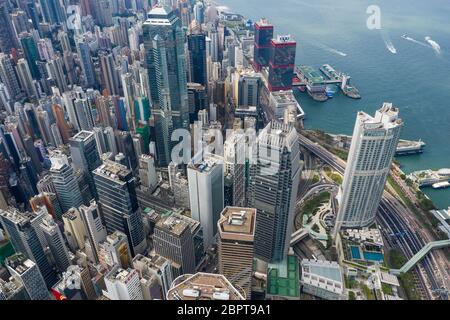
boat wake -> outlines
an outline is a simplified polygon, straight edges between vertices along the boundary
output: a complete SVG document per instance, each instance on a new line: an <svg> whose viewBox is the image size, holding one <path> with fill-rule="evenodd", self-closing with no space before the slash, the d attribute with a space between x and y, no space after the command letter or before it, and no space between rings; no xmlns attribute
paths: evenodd
<svg viewBox="0 0 450 320"><path fill-rule="evenodd" d="M391 43L393 42L389 42L385 41L385 44L387 48L392 54L396 54L397 52L397 51L393 44Z"/></svg>
<svg viewBox="0 0 450 320"><path fill-rule="evenodd" d="M425 47L430 47L430 45L426 43L424 43L408 36L404 35L401 37L406 40L417 44Z"/></svg>
<svg viewBox="0 0 450 320"><path fill-rule="evenodd" d="M441 52L441 48L440 46L436 41L432 40L430 36L426 36L428 37L425 37L425 39L430 46L434 49L437 54L441 54L442 50Z"/></svg>
<svg viewBox="0 0 450 320"><path fill-rule="evenodd" d="M346 57L347 55L347 54L343 52L336 49L330 48L326 49L330 52L335 53L341 56Z"/></svg>
<svg viewBox="0 0 450 320"><path fill-rule="evenodd" d="M397 54L397 51L390 38L389 35L382 32L382 37L386 47L392 54Z"/></svg>
<svg viewBox="0 0 450 320"><path fill-rule="evenodd" d="M343 57L346 57L347 55L347 54L343 52L333 48L321 43L317 42L316 41L315 45L322 49L327 51L333 53L337 54Z"/></svg>

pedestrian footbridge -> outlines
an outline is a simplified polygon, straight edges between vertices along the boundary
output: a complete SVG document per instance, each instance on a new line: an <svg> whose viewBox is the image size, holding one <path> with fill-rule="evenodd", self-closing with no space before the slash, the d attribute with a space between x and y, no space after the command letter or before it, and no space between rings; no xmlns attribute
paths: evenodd
<svg viewBox="0 0 450 320"><path fill-rule="evenodd" d="M428 254L431 250L436 249L443 248L449 246L450 246L450 239L448 240L443 240L439 241L431 242L427 244L419 251L406 263L400 268L402 269L391 269L391 273L395 275L400 275L400 274L408 272L412 268Z"/></svg>

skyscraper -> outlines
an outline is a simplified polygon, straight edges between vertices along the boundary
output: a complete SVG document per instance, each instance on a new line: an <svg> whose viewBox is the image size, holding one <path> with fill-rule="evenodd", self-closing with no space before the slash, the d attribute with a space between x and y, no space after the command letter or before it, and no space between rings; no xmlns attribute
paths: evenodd
<svg viewBox="0 0 450 320"><path fill-rule="evenodd" d="M255 23L255 32L254 55L254 68L259 72L263 67L267 67L269 65L271 45L271 41L273 37L274 31L274 27L266 19L262 19Z"/></svg>
<svg viewBox="0 0 450 320"><path fill-rule="evenodd" d="M192 217L196 220L200 222L203 229L204 241L205 250L213 244L215 236L217 232L217 223L224 206L224 188L223 163L221 160L211 156L206 159L202 162L198 164L192 163L188 165L188 175L190 202Z"/></svg>
<svg viewBox="0 0 450 320"><path fill-rule="evenodd" d="M41 79L41 73L39 70L37 63L39 60L39 54L36 43L31 33L26 32L22 32L19 36L26 61L27 60L29 68L31 72L33 79Z"/></svg>
<svg viewBox="0 0 450 320"><path fill-rule="evenodd" d="M56 275L47 258L43 248L43 241L39 238L40 234L44 237L42 230L39 227L41 220L35 213L25 212L20 212L13 208L9 208L4 211L0 211L0 219L4 230L6 230L11 237L11 241L16 252L23 253L28 258L35 262L46 283L47 287L50 287L55 284L57 280Z"/></svg>
<svg viewBox="0 0 450 320"><path fill-rule="evenodd" d="M237 93L236 105L241 108L256 107L258 110L260 103L260 90L262 82L261 80L261 76L259 73L249 72L243 72L239 74L237 86L238 86Z"/></svg>
<svg viewBox="0 0 450 320"><path fill-rule="evenodd" d="M188 35L187 39L189 55L189 82L198 83L202 85L206 88L208 84L207 72L206 55L206 33L194 33Z"/></svg>
<svg viewBox="0 0 450 320"><path fill-rule="evenodd" d="M70 148L72 159L72 163L75 168L83 170L88 178L89 186L92 195L97 196L92 171L101 165L101 161L99 156L96 142L94 133L90 131L81 131L71 138L69 140Z"/></svg>
<svg viewBox="0 0 450 320"><path fill-rule="evenodd" d="M14 32L13 26L11 22L11 19L9 15L8 8L9 2L5 0L1 0L0 3L0 51L6 54L9 54L13 48L18 48L18 46Z"/></svg>
<svg viewBox="0 0 450 320"><path fill-rule="evenodd" d="M12 256L8 257L5 261L8 270L12 276L18 278L22 283L28 295L31 300L50 300L50 295L43 277L37 265L32 260L28 259L21 253L17 253Z"/></svg>
<svg viewBox="0 0 450 320"><path fill-rule="evenodd" d="M153 192L157 185L158 181L158 177L156 172L155 165L154 156L142 154L139 159L139 174L141 186L145 188L146 191Z"/></svg>
<svg viewBox="0 0 450 320"><path fill-rule="evenodd" d="M94 258L98 263L99 244L106 240L107 234L105 226L103 224L100 213L99 208L95 200L92 200L89 206L82 205L79 209L80 213L85 224L88 237L90 244L93 249Z"/></svg>
<svg viewBox="0 0 450 320"><path fill-rule="evenodd" d="M237 206L244 206L246 197L245 192L245 163L246 159L245 154L246 150L245 143L246 136L242 133L234 131L227 138L224 145L224 156L225 174L232 182L232 205Z"/></svg>
<svg viewBox="0 0 450 320"><path fill-rule="evenodd" d="M67 248L63 237L58 225L54 222L53 218L49 215L43 218L43 221L40 225L48 244L56 265L60 272L65 272L71 264L69 253Z"/></svg>
<svg viewBox="0 0 450 320"><path fill-rule="evenodd" d="M177 219L177 216L164 216L156 223L154 231L154 236L153 240L156 253L180 265L183 273L188 274L195 272L195 257L194 240L189 223L183 220Z"/></svg>
<svg viewBox="0 0 450 320"><path fill-rule="evenodd" d="M17 76L12 63L12 59L7 55L0 51L0 79L7 89L8 94L9 94L11 99L15 100L17 98L21 96L21 90Z"/></svg>
<svg viewBox="0 0 450 320"><path fill-rule="evenodd" d="M135 188L135 179L131 171L124 166L109 160L105 160L102 165L93 171L95 183L99 199L102 209L107 231L111 233L117 230L124 233L128 238L129 244L133 254L134 255L141 253L146 249L146 241L144 232L142 219L138 205Z"/></svg>
<svg viewBox="0 0 450 320"><path fill-rule="evenodd" d="M99 261L101 265L108 269L114 267L114 265L118 265L123 268L127 268L131 266L131 254L128 242L127 236L123 233L119 231L115 231L106 237L106 240L99 244Z"/></svg>
<svg viewBox="0 0 450 320"><path fill-rule="evenodd" d="M143 25L144 40L146 61L151 89L152 111L154 118L157 155L157 161L160 166L167 166L170 162L170 154L173 143L170 138L173 131L179 128L189 129L189 110L186 83L186 73L183 32L181 22L175 13L169 8L158 5L149 12L147 21Z"/></svg>
<svg viewBox="0 0 450 320"><path fill-rule="evenodd" d="M94 67L91 58L90 48L86 38L84 37L78 37L76 40L76 45L78 54L81 60L83 74L84 76L84 82L87 87L95 87L97 82L96 83L96 79Z"/></svg>
<svg viewBox="0 0 450 320"><path fill-rule="evenodd" d="M82 218L79 210L75 208L70 208L67 212L63 214L62 218L64 223L64 232L70 247L74 252L79 249L83 250L85 247L85 239L87 236L87 232L86 227Z"/></svg>
<svg viewBox="0 0 450 320"><path fill-rule="evenodd" d="M55 24L60 24L66 21L65 20L64 10L61 6L59 1L51 0L39 0L40 5L45 22L46 22L52 25Z"/></svg>
<svg viewBox="0 0 450 320"><path fill-rule="evenodd" d="M16 68L19 80L21 84L21 85L28 97L33 97L37 98L38 94L34 84L30 69L29 69L27 61L24 59L19 59Z"/></svg>
<svg viewBox="0 0 450 320"><path fill-rule="evenodd" d="M236 207L226 207L221 214L221 217L218 223L219 237L218 251L219 261L219 273L224 275L230 282L240 287L246 292L246 296L250 298L253 270L254 248L255 225L256 217L256 209Z"/></svg>
<svg viewBox="0 0 450 320"><path fill-rule="evenodd" d="M119 95L119 81L120 83L119 75L116 69L114 58L112 53L101 52L99 55L103 84L108 91L109 95Z"/></svg>
<svg viewBox="0 0 450 320"><path fill-rule="evenodd" d="M296 51L296 42L291 35L286 35L280 36L280 35L275 39L271 39L271 50L270 52L268 86L270 91L290 90L292 86L295 65Z"/></svg>
<svg viewBox="0 0 450 320"><path fill-rule="evenodd" d="M83 204L83 200L78 182L73 169L65 155L61 153L62 154L55 154L51 155L50 159L52 163L50 170L50 172L59 202L64 213L73 207L76 208Z"/></svg>
<svg viewBox="0 0 450 320"><path fill-rule="evenodd" d="M257 257L270 262L278 262L283 260L288 252L293 226L300 173L300 153L298 139L296 130L291 126L276 122L271 122L260 132L257 139L258 147L256 163L251 165L250 206L258 209L257 213L255 237L255 253Z"/></svg>
<svg viewBox="0 0 450 320"><path fill-rule="evenodd" d="M143 297L139 275L137 271L130 268L124 269L116 265L111 271L106 274L104 279L107 291L103 290L104 295L111 300L143 300Z"/></svg>
<svg viewBox="0 0 450 320"><path fill-rule="evenodd" d="M396 150L403 122L398 116L399 110L390 103L384 103L382 107L376 112L374 117L362 112L358 112L343 182L339 195L339 210L336 221L335 234L342 228L357 228L367 226L374 222L377 211Z"/></svg>

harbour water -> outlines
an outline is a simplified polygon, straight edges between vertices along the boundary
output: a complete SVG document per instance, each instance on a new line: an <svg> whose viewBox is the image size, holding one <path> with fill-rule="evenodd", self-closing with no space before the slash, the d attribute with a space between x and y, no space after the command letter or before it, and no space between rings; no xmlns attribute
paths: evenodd
<svg viewBox="0 0 450 320"><path fill-rule="evenodd" d="M317 128L331 133L352 134L357 110L362 110L371 114L385 102L392 102L398 107L405 124L402 134L403 139L415 140L422 139L427 145L423 154L398 158L404 171L408 173L416 170L445 168L450 167L450 26L448 18L450 14L450 0L415 1L405 0L339 0L217 0L220 4L255 21L264 16L275 25L275 34L292 34L298 42L297 55L297 64L311 65L317 68L326 63L351 75L353 83L359 90L362 96L361 100L348 99L340 92L325 103L315 102L305 93L297 93L298 99L307 114L305 124L307 128ZM427 187L426 192L439 208L447 208L450 204L450 189L436 190ZM365 12L370 5L378 5L381 10L381 30L368 30L366 23L370 15ZM430 37L441 49L436 48L426 37Z"/></svg>

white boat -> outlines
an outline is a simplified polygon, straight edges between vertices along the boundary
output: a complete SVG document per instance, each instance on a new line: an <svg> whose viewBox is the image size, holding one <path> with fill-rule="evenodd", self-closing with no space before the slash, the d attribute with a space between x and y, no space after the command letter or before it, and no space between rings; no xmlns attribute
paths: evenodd
<svg viewBox="0 0 450 320"><path fill-rule="evenodd" d="M435 183L431 186L435 189L441 189L445 188L450 187L450 182L446 181L444 181L442 182Z"/></svg>

